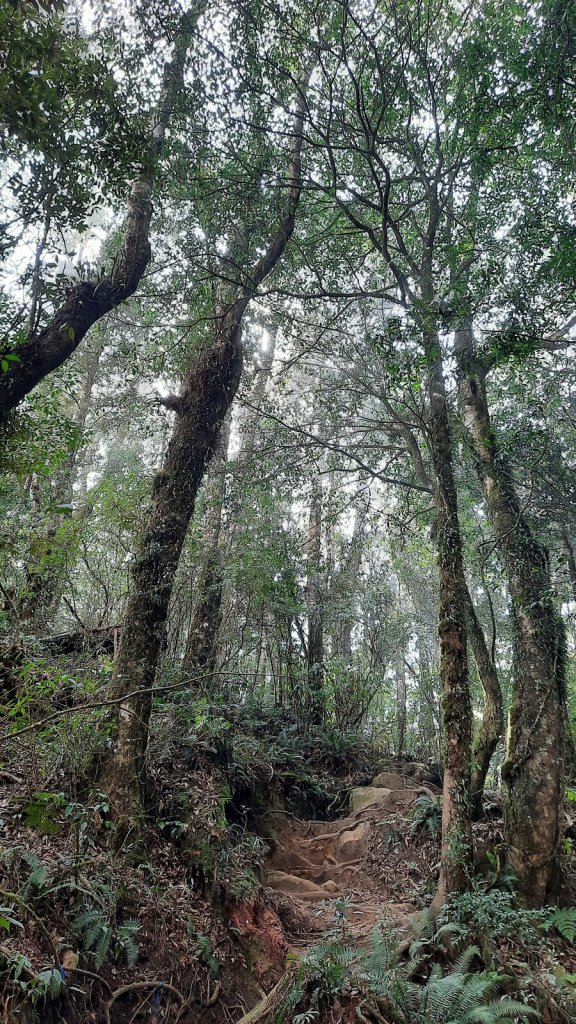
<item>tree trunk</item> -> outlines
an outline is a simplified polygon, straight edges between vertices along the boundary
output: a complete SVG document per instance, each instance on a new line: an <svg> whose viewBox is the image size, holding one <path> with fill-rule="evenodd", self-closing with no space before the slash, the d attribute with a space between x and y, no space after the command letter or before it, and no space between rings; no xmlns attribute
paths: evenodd
<svg viewBox="0 0 576 1024"><path fill-rule="evenodd" d="M504 720L502 694L497 671L487 646L483 630L476 613L468 587L464 586L464 598L468 636L484 694L484 706L482 719L473 748L471 790L470 798L472 819L477 822L483 815L483 794L485 783L491 760L497 745L503 734Z"/></svg>
<svg viewBox="0 0 576 1024"><path fill-rule="evenodd" d="M227 460L230 425L228 420L224 452L217 468L213 459L211 471L215 470L213 484L207 496L207 522L203 541L206 553L199 575L198 594L194 607L183 662L183 671L193 686L195 677L199 679L201 689L205 692L211 690L215 669L218 662L218 635L223 621L226 596L222 548L229 550L233 549L235 533L241 516L242 490L242 475L248 463L255 457L261 404L264 398L274 358L276 335L272 333L270 345L262 354L256 370L250 405L240 420L240 449L235 459L230 461L228 468L235 479L230 503L227 528L221 538L221 516L224 491L224 468ZM219 486L221 493L216 493Z"/></svg>
<svg viewBox="0 0 576 1024"><path fill-rule="evenodd" d="M453 473L451 437L439 338L432 332L425 335L425 352L430 368L428 384L429 414L428 433L435 483L435 498L438 558L440 581L439 612L440 666L443 691L442 704L445 739L445 761L442 815L442 842L441 875L433 906L438 909L447 893L465 891L470 887L473 873L473 852L470 807L472 717L468 675L466 627L461 584L464 574L456 488Z"/></svg>
<svg viewBox="0 0 576 1024"><path fill-rule="evenodd" d="M455 335L460 378L460 407L470 440L494 531L507 572L515 635L515 667L507 758L502 770L504 787L505 835L510 863L517 877L518 892L529 906L542 906L552 893L557 880L557 863L564 781L565 721L565 667L563 626L554 609L547 553L533 535L515 490L510 470L491 424L487 403L484 367L476 360L471 326L467 325Z"/></svg>
<svg viewBox="0 0 576 1024"><path fill-rule="evenodd" d="M144 764L155 674L164 639L167 614L176 570L200 483L215 448L219 431L238 386L242 367L241 318L246 304L244 300L234 303L221 313L215 321L213 342L185 377L173 431L162 467L153 481L152 508L132 573L132 590L127 604L122 635L109 695L113 699L126 698L120 706L115 743L110 756L104 764L99 783L108 796L123 839L132 831L135 837L141 838L143 803Z"/></svg>
<svg viewBox="0 0 576 1024"><path fill-rule="evenodd" d="M576 560L569 532L565 525L563 525L561 531L562 540L566 554L568 566L570 582L572 588L573 598L576 602Z"/></svg>
<svg viewBox="0 0 576 1024"><path fill-rule="evenodd" d="M158 659L164 640L167 615L177 566L202 477L213 455L219 432L238 387L242 365L241 329L243 315L253 294L278 263L292 234L301 190L301 159L305 98L300 92L295 118L286 210L264 254L242 277L242 283L226 282L230 267L219 283L218 306L214 311L212 340L184 376L180 397L170 397L169 406L177 415L162 468L153 482L152 508L132 571L132 591L127 603L124 625L109 696L119 702L113 746L99 773L99 786L109 794L112 814L116 819L121 842L130 834L138 846L143 840L145 761L153 687Z"/></svg>
<svg viewBox="0 0 576 1024"><path fill-rule="evenodd" d="M483 716L474 747L471 773L471 814L473 820L478 820L483 814L482 798L486 777L492 756L503 731L503 707L501 690L495 666L487 647L483 631L475 611L464 572L462 570L461 587L468 637L484 693L484 707ZM417 477L434 495L436 486L426 470L418 442L409 425L399 416L391 403L384 398L385 407L392 419L394 430L404 438Z"/></svg>
<svg viewBox="0 0 576 1024"><path fill-rule="evenodd" d="M396 659L395 679L396 693L396 756L400 758L404 751L406 736L407 712L407 696L406 673L406 666L404 658L404 643L399 646Z"/></svg>
<svg viewBox="0 0 576 1024"><path fill-rule="evenodd" d="M354 613L354 601L358 586L357 582L361 567L364 544L364 527L369 506L369 502L365 499L359 500L356 510L353 531L343 568L337 579L338 593L338 602L343 604L343 609L338 629L336 633L336 653L345 665L350 665L352 658L352 631L356 620Z"/></svg>
<svg viewBox="0 0 576 1024"><path fill-rule="evenodd" d="M55 474L49 498L50 512L42 511L42 499L34 479L31 487L32 497L37 506L40 521L38 527L31 533L25 583L15 606L15 615L20 623L32 624L35 628L44 628L56 610L62 591L66 560L71 554L72 532L82 521L86 521L91 511L89 503L76 514L72 513L73 488L75 472L82 440L91 406L92 394L97 378L104 345L104 335L96 339L94 345L83 353L84 359L81 390L76 408L71 418L77 428L78 436L75 446L68 454L63 464ZM67 505L70 509L68 517L64 517Z"/></svg>
<svg viewBox="0 0 576 1024"><path fill-rule="evenodd" d="M8 413L49 374L62 365L76 349L92 326L109 312L134 294L151 259L149 232L153 209L151 199L157 163L177 96L183 81L186 57L191 38L190 34L206 6L206 0L196 0L196 7L191 13L182 15L172 61L165 66L159 105L143 156L143 173L133 182L121 235L121 242L111 270L99 279L83 281L71 289L60 306L42 330L31 330L26 340L15 347L18 362L11 362L8 370L0 374L0 427L7 425ZM1 352L12 353L12 347L9 341L2 345Z"/></svg>
<svg viewBox="0 0 576 1024"><path fill-rule="evenodd" d="M227 460L231 419L229 410L221 427L212 459L206 491L203 537L203 554L196 587L196 596L182 664L182 672L191 689L198 694L211 692L217 657L217 643L222 615L223 568L220 547L220 538L226 478L225 472Z"/></svg>
<svg viewBox="0 0 576 1024"><path fill-rule="evenodd" d="M307 657L307 669L309 712L310 725L320 726L324 719L324 620L322 582L322 550L321 546L322 528L322 488L321 477L316 475L312 484L306 545L307 567L306 601L308 620Z"/></svg>

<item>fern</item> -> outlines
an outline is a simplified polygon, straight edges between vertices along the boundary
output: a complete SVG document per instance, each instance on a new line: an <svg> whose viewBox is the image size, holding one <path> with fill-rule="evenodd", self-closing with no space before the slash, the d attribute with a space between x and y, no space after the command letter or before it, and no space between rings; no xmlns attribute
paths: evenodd
<svg viewBox="0 0 576 1024"><path fill-rule="evenodd" d="M128 966L131 967L135 965L138 960L140 952L139 947L135 940L136 935L140 932L140 923L134 919L129 919L118 927L115 938L115 949L116 959L123 955Z"/></svg>
<svg viewBox="0 0 576 1024"><path fill-rule="evenodd" d="M139 921L130 918L114 929L103 911L98 908L91 908L80 913L76 918L73 926L75 933L81 936L85 951L90 954L97 971L111 958L117 961L123 956L129 966L134 966L139 956L139 948L135 940L140 928Z"/></svg>
<svg viewBox="0 0 576 1024"><path fill-rule="evenodd" d="M197 957L204 961L209 970L212 977L216 977L220 971L221 965L219 960L215 957L213 947L209 937L203 933L196 933L196 939L198 946L198 950Z"/></svg>
<svg viewBox="0 0 576 1024"><path fill-rule="evenodd" d="M576 908L562 908L555 911L547 918L542 927L547 931L555 928L562 938L572 943L576 938Z"/></svg>
<svg viewBox="0 0 576 1024"><path fill-rule="evenodd" d="M350 945L341 945L335 940L324 942L313 948L302 958L292 989L279 1009L277 1024L310 1024L317 1016L319 1007L354 989L360 993L361 1003L367 1010L364 1016L370 1017L370 1005L376 1000L378 1006L385 1005L387 1018L395 1024L501 1024L512 1019L524 1023L540 1016L536 1010L507 997L495 998L502 976L486 971L472 972L474 960L479 956L479 949L473 945L463 951L450 973L444 975L439 964L433 965L427 984L418 984L411 980L422 961L422 955L405 964L399 964L395 935L382 924L373 930L369 950L358 950Z"/></svg>

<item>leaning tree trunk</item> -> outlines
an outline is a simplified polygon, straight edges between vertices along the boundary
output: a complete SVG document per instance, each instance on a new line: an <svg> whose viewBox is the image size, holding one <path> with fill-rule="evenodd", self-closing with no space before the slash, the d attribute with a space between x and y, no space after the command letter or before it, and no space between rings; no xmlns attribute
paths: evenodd
<svg viewBox="0 0 576 1024"><path fill-rule="evenodd" d="M223 503L225 488L225 471L227 462L230 432L230 414L228 414L221 430L210 468L210 479L207 489L203 528L203 554L195 591L195 599L182 664L183 676L194 691L201 692L212 692L216 666L218 659L218 638L223 616L224 586L224 571L221 536ZM236 476L240 475L247 462L254 456L259 419L259 409L264 397L274 358L275 334L270 345L263 355L257 374L251 403L241 427L241 447L236 459L229 468ZM225 533L224 547L231 548L238 516L236 507L230 514L230 529Z"/></svg>
<svg viewBox="0 0 576 1024"><path fill-rule="evenodd" d="M246 300L232 304L215 319L213 342L184 378L175 423L163 465L153 481L152 510L140 544L140 552L132 571L132 589L127 605L120 644L108 696L113 700L124 698L120 707L114 746L102 769L99 785L109 795L113 814L117 820L122 839L132 830L135 838L141 838L143 802L144 763L155 673L164 638L169 604L175 575L199 486L216 444L218 435L239 383L242 364L241 323Z"/></svg>
<svg viewBox="0 0 576 1024"><path fill-rule="evenodd" d="M464 574L456 488L453 471L451 435L439 339L434 331L425 335L425 352L429 366L428 392L429 410L428 435L435 482L435 500L440 593L439 606L440 666L443 693L442 704L445 739L445 763L443 788L441 877L433 904L435 909L439 907L448 893L469 890L473 873L473 851L470 809L472 714L467 659L467 636L461 584Z"/></svg>
<svg viewBox="0 0 576 1024"><path fill-rule="evenodd" d="M100 768L98 783L108 794L120 841L130 834L138 847L143 839L145 760L155 672L165 636L167 615L177 567L201 480L214 452L221 426L234 398L240 380L242 364L241 332L243 315L255 291L277 265L292 234L301 190L301 159L305 98L301 91L295 119L286 210L265 253L242 277L243 284L221 282L218 307L214 311L212 340L185 374L180 396L171 396L167 404L177 415L163 466L153 482L152 507L132 572L132 590L127 604L121 640L108 697L117 703L113 746Z"/></svg>
<svg viewBox="0 0 576 1024"><path fill-rule="evenodd" d="M8 415L45 377L63 364L76 349L91 327L109 312L133 295L140 283L151 258L149 232L153 208L151 202L158 161L177 96L183 83L186 58L191 39L191 33L206 6L206 0L196 0L194 10L181 16L178 36L175 42L173 60L165 66L159 104L142 156L142 172L132 185L118 251L110 270L99 278L83 281L71 288L66 297L42 329L31 329L26 339L14 349L19 361L11 362L8 370L0 374L0 428L8 423ZM0 354L13 351L13 344L8 338L0 347Z"/></svg>
<svg viewBox="0 0 576 1024"><path fill-rule="evenodd" d="M202 538L203 552L195 589L195 599L182 664L183 677L195 694L211 692L217 657L217 644L222 616L223 567L220 546L220 536L222 524L222 513L225 491L225 470L227 461L231 420L229 411L221 427L210 466L207 486Z"/></svg>
<svg viewBox="0 0 576 1024"><path fill-rule="evenodd" d="M515 635L515 666L507 758L501 771L504 784L505 835L510 863L517 877L518 891L528 905L542 906L556 885L564 779L565 727L565 666L563 625L554 608L547 552L533 535L515 489L511 473L490 420L486 393L485 368L475 357L472 329L468 324L455 336L460 375L460 407L470 440L494 531L507 572Z"/></svg>

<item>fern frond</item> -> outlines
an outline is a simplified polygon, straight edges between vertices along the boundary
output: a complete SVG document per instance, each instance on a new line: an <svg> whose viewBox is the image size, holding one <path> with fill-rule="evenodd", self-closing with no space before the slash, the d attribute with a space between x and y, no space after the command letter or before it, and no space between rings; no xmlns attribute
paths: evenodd
<svg viewBox="0 0 576 1024"><path fill-rule="evenodd" d="M551 914L544 923L543 927L546 931L555 928L561 937L570 942L574 942L576 938L576 908L560 908Z"/></svg>
<svg viewBox="0 0 576 1024"><path fill-rule="evenodd" d="M482 1007L478 1007L469 1011L466 1018L466 1024L499 1024L512 1018L516 1018L524 1023L529 1017L533 1020L541 1016L538 1010L507 997L499 1000L494 1000Z"/></svg>
<svg viewBox="0 0 576 1024"><path fill-rule="evenodd" d="M453 973L459 975L468 975L473 961L475 957L480 958L480 951L477 945L472 945L462 952L454 964Z"/></svg>

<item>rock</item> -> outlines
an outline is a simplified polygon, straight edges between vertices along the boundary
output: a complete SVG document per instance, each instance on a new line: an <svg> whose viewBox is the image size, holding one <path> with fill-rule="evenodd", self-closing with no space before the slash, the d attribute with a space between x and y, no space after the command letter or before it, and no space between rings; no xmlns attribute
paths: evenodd
<svg viewBox="0 0 576 1024"><path fill-rule="evenodd" d="M333 879L329 879L323 883L323 887L325 891L331 894L338 892L339 887L337 883Z"/></svg>
<svg viewBox="0 0 576 1024"><path fill-rule="evenodd" d="M337 859L340 863L344 863L361 858L366 853L368 840L370 833L370 826L366 823L360 823L353 829L343 832L338 838L335 845L335 854Z"/></svg>
<svg viewBox="0 0 576 1024"><path fill-rule="evenodd" d="M411 805L420 794L420 790L414 789L393 790L377 787L358 787L350 792L350 803L353 814L357 818L364 810L369 811L373 806L375 814L382 816L386 813L394 813Z"/></svg>
<svg viewBox="0 0 576 1024"><path fill-rule="evenodd" d="M358 811L368 805L379 802L384 797L390 794L391 790L380 787L359 787L351 790L350 795L350 808L353 813Z"/></svg>
<svg viewBox="0 0 576 1024"><path fill-rule="evenodd" d="M402 790L405 788L405 780L403 776L392 772L384 771L375 776L372 783L372 786L378 788L385 788L393 791Z"/></svg>

